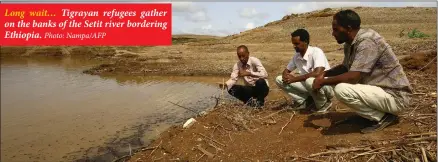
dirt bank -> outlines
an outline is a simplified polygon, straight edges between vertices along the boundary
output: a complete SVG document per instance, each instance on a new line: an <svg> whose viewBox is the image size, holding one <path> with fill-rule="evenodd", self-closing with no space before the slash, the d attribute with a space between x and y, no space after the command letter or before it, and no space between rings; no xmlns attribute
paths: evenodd
<svg viewBox="0 0 438 162"><path fill-rule="evenodd" d="M285 109L290 101L280 98L276 100L268 101L266 108L260 111L248 108L239 103L226 102L226 104L219 106L205 116L196 118L197 122L191 127L187 129L182 129L182 123L171 128L164 132L150 145L131 157L125 157L120 160L137 161L285 161L296 160L301 161L305 160L316 161L365 161L372 159L371 161L404 161L416 159L423 161L423 154L430 161L436 161L436 71L431 70L436 62L426 65L433 57L426 62L422 61L424 55L430 57L431 53L410 55L401 61L416 93L413 97L413 103L402 114L398 123L378 132L370 134L360 134L358 130L370 124L367 120L357 117L355 122L336 126L333 123L349 116L355 116L349 108L335 101L334 105L329 114L321 116L313 116L306 112L292 112ZM414 61L420 68L412 65Z"/></svg>

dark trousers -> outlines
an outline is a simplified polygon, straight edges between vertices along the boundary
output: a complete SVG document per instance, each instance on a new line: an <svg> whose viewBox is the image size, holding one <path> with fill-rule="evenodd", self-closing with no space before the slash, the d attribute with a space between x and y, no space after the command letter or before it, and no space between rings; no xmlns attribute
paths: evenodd
<svg viewBox="0 0 438 162"><path fill-rule="evenodd" d="M242 101L246 104L250 101L250 98L253 98L257 100L258 104L264 105L265 98L268 94L269 92L269 88L267 85L266 81L264 79L260 79L256 81L255 86L251 86L235 85L230 88L228 92L231 95Z"/></svg>

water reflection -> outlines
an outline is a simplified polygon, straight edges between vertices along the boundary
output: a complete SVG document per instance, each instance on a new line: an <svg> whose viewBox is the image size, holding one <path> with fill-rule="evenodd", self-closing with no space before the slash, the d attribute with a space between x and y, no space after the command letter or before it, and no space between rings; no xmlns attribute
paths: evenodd
<svg viewBox="0 0 438 162"><path fill-rule="evenodd" d="M220 93L214 83L223 79L219 77L189 77L123 76L107 76L103 77L83 74L82 71L103 62L85 58L1 58L1 127L2 161L70 161L76 159L103 160L107 161L125 153L129 144L133 148L145 145L160 132L172 124L179 124L194 114L169 102L172 102L199 111L215 105L215 101L209 97Z"/></svg>

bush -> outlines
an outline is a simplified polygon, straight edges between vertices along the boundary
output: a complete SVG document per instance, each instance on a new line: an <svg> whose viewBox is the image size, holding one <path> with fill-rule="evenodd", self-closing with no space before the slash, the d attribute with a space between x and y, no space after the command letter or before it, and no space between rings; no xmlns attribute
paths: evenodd
<svg viewBox="0 0 438 162"><path fill-rule="evenodd" d="M416 29L413 29L412 31L408 33L408 37L411 38L421 38L428 37L430 36L426 34L421 32Z"/></svg>

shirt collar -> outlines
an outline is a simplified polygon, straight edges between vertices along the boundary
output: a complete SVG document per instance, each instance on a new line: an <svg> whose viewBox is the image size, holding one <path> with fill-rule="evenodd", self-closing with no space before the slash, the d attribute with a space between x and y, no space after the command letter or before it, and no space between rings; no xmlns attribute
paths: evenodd
<svg viewBox="0 0 438 162"><path fill-rule="evenodd" d="M247 62L245 66L250 66L251 64L251 57L249 57ZM242 62L239 61L240 67L243 67L244 66Z"/></svg>
<svg viewBox="0 0 438 162"><path fill-rule="evenodd" d="M303 55L305 56L301 56L301 55L299 52L295 53L299 56L297 57L305 60L308 61L309 59L310 54L312 49L311 46L308 46L308 47L305 54Z"/></svg>
<svg viewBox="0 0 438 162"><path fill-rule="evenodd" d="M359 30L352 42L351 45L354 45L357 41L357 40L360 36L361 35L366 31L363 29L359 29Z"/></svg>

